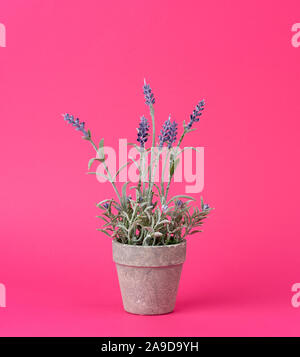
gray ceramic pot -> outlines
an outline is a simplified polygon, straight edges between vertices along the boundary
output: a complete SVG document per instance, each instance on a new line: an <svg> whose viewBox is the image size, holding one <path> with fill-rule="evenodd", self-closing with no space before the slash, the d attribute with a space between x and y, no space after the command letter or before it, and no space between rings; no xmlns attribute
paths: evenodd
<svg viewBox="0 0 300 357"><path fill-rule="evenodd" d="M128 312L135 314L147 315L164 314L174 311L177 292L183 263L186 256L186 240L179 244L164 246L139 246L122 244L113 239L113 259L116 264L119 281L123 302L124 309Z"/></svg>

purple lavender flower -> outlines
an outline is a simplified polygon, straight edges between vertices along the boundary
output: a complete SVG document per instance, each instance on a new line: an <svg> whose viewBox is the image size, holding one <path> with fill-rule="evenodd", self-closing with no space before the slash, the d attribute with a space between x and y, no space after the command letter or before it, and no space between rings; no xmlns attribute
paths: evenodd
<svg viewBox="0 0 300 357"><path fill-rule="evenodd" d="M103 206L106 210L107 209L109 208L109 204L108 203L104 203Z"/></svg>
<svg viewBox="0 0 300 357"><path fill-rule="evenodd" d="M171 148L173 143L176 141L177 133L177 127L178 125L174 120L170 126L169 133L168 145L168 149L170 149Z"/></svg>
<svg viewBox="0 0 300 357"><path fill-rule="evenodd" d="M171 126L170 115L169 118L164 122L163 127L161 130L161 135L159 135L159 148L161 149L163 147L164 143L168 142L170 138L170 128Z"/></svg>
<svg viewBox="0 0 300 357"><path fill-rule="evenodd" d="M75 120L73 115L66 113L67 114L63 114L64 120L65 120L70 124L72 124L75 128L76 130L81 131L84 135L84 136L88 137L89 134L88 133L85 129L85 124L84 122L80 122L78 118Z"/></svg>
<svg viewBox="0 0 300 357"><path fill-rule="evenodd" d="M140 144L140 145L143 149L145 145L145 142L147 142L149 134L148 132L149 130L149 124L147 120L143 115L140 120L139 126L137 129L138 133L137 136L137 140Z"/></svg>
<svg viewBox="0 0 300 357"><path fill-rule="evenodd" d="M190 116L190 122L188 123L186 128L190 130L194 122L198 122L202 113L202 112L204 109L205 104L204 100L201 100L196 106L193 112Z"/></svg>
<svg viewBox="0 0 300 357"><path fill-rule="evenodd" d="M210 208L211 207L207 204L204 204L203 206L203 210L209 210Z"/></svg>
<svg viewBox="0 0 300 357"><path fill-rule="evenodd" d="M153 105L155 103L155 99L151 89L149 85L145 83L147 82L144 80L143 92L145 97L145 103L149 106Z"/></svg>
<svg viewBox="0 0 300 357"><path fill-rule="evenodd" d="M163 127L161 130L161 135L159 135L159 147L160 149L163 147L164 143L167 143L168 145L168 149L170 149L171 148L173 143L176 141L177 133L177 124L174 120L171 124L171 116L169 116L169 118L164 122Z"/></svg>
<svg viewBox="0 0 300 357"><path fill-rule="evenodd" d="M183 202L182 200L176 200L175 205L180 208L182 207L184 203Z"/></svg>

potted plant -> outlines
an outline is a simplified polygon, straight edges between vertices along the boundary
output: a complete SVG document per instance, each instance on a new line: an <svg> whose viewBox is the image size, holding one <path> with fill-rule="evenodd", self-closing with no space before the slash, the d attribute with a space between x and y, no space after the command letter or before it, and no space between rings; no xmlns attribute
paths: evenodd
<svg viewBox="0 0 300 357"><path fill-rule="evenodd" d="M89 170L96 160L104 167L106 173L105 178L110 181L116 194L116 198L106 199L97 204L102 213L99 217L105 224L98 230L112 238L113 259L116 264L124 308L127 312L146 315L163 314L173 311L182 268L186 254L186 236L199 232L204 220L211 210L208 204L204 204L201 196L201 209L191 205L195 198L185 195L177 195L170 198L169 191L176 168L179 162L179 157L183 150L188 149L197 150L191 147L180 150L180 146L187 133L193 131L192 127L199 119L204 109L204 99L199 102L191 115L188 123L183 122L183 132L177 142L177 136L178 130L177 123L169 118L165 121L158 137L158 145L156 146L154 107L155 100L150 86L144 81L143 91L146 104L149 108L152 121L152 148L146 148L146 144L149 138L150 125L145 116L141 117L137 132L137 144L133 144L139 152L139 161L132 159L120 168L114 176L110 173L106 160L102 139L98 147L94 142L90 130L85 130L85 123L75 119L73 115L63 114L65 120L84 134L83 138L91 143L97 155L88 162ZM134 162L139 172L139 179L137 185L130 187L130 182L125 182L119 192L115 182L118 175L128 164ZM163 168L159 184L154 182L156 170L160 162ZM166 183L164 179L168 163L169 176ZM132 190L133 195L127 195L128 190ZM162 154L166 150L164 158ZM98 172L88 172L94 174Z"/></svg>

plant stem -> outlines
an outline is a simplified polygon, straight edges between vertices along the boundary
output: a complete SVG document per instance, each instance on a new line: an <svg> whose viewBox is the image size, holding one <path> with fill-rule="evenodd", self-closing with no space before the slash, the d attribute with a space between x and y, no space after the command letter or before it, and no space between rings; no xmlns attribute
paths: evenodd
<svg viewBox="0 0 300 357"><path fill-rule="evenodd" d="M161 192L163 198L164 196L164 181L166 166L168 159L168 157L170 153L170 149L168 149L165 160L162 172L161 179ZM165 200L163 200L162 204L166 203L165 202Z"/></svg>
<svg viewBox="0 0 300 357"><path fill-rule="evenodd" d="M178 142L177 147L179 147L183 139L187 132L187 131L185 128L184 131L180 138Z"/></svg>
<svg viewBox="0 0 300 357"><path fill-rule="evenodd" d="M159 148L158 155L157 159L155 159L154 164L153 173L152 178L153 176L153 180L149 183L149 201L151 198L151 194L155 178L156 171L157 167L157 165L159 162L160 157L162 150L160 149Z"/></svg>
<svg viewBox="0 0 300 357"><path fill-rule="evenodd" d="M143 195L145 191L145 187L146 173L146 167L145 152L143 152L142 159L142 171L143 169L142 174L143 190Z"/></svg>
<svg viewBox="0 0 300 357"><path fill-rule="evenodd" d="M112 179L112 177L106 164L104 160L103 162L103 165L105 169L107 172L109 179L109 180L111 183L114 189L114 190L118 197L121 204L121 197L117 188L115 184ZM97 153L98 153L98 149L97 147L91 138L89 140L96 152Z"/></svg>
<svg viewBox="0 0 300 357"><path fill-rule="evenodd" d="M168 194L169 192L171 182L175 172L175 168L172 175L170 175L169 181L167 185L166 194L164 198L166 204ZM185 127L184 131L181 136L178 142L176 149L178 149L185 136L188 131L187 131ZM175 163L176 158L176 154L175 157L173 159L173 163ZM170 166L171 168L171 165Z"/></svg>
<svg viewBox="0 0 300 357"><path fill-rule="evenodd" d="M150 112L152 120L152 141L151 154L149 172L149 185L148 190L149 200L151 197L151 193L150 188L152 181L152 172L153 154L153 150L155 146L155 122L154 109L152 104L150 104Z"/></svg>
<svg viewBox="0 0 300 357"><path fill-rule="evenodd" d="M142 181L144 181L143 176L144 176L143 165L144 167L143 163L144 151L145 149L141 147L140 152L140 157L139 174L139 179L138 188L140 192L141 188Z"/></svg>

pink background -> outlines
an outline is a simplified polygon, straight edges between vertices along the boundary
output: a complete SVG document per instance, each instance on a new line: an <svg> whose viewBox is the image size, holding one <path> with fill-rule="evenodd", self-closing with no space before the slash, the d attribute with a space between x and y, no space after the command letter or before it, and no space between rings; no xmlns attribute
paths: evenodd
<svg viewBox="0 0 300 357"><path fill-rule="evenodd" d="M7 48L0 48L1 147L0 206L0 281L7 287L7 308L0 308L0 336L255 336L300 335L300 310L291 306L291 285L300 281L299 251L300 247L299 208L299 155L300 103L299 98L300 48L291 47L292 25L300 20L298 0L274 1L194 1L154 0L148 1L0 0L0 20L7 28ZM106 145L116 146L119 136L135 141L138 116L149 113L144 104L141 88L144 76L150 82L157 100L156 107L158 122L163 123L170 111L179 122L185 120L199 99L206 97L207 108L197 131L189 135L188 145L205 146L205 200L216 208L204 228L204 233L190 237L175 313L164 316L146 317L130 315L123 311L115 268L112 261L110 239L95 230L99 225L95 203L114 194L109 184L99 184L95 177L86 175L88 158L93 157L93 150L59 116L68 110L87 122L97 140L104 136ZM177 185L174 191L181 192L183 188Z"/></svg>

